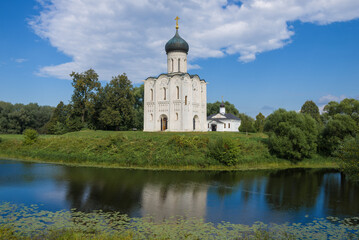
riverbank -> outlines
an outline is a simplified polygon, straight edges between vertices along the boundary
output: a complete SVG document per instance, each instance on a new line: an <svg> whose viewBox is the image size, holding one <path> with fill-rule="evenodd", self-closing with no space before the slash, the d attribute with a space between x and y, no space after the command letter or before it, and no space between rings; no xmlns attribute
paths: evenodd
<svg viewBox="0 0 359 240"><path fill-rule="evenodd" d="M215 132L193 133L172 133L124 132L100 131L86 130L57 136L46 135L39 138L37 142L30 145L24 144L22 135L0 135L0 158L7 159L16 159L81 166L111 167L122 168L153 169L180 170L241 170L264 169L303 168L337 168L339 164L333 159L316 155L311 159L306 159L298 163L294 164L287 160L277 158L271 155L266 144L268 136L262 133L247 134L241 133L221 133ZM209 155L210 144L220 138L227 138L233 140L239 150L236 164L232 166L223 165Z"/></svg>

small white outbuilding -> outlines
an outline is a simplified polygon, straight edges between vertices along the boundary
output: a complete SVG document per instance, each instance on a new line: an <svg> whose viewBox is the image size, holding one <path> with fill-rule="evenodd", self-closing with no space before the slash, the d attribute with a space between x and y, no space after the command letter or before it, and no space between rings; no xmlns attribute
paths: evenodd
<svg viewBox="0 0 359 240"><path fill-rule="evenodd" d="M241 124L241 120L237 117L232 114L228 113L225 113L225 106L223 102L221 103L219 113L213 114L207 117L207 123L208 131L232 132L239 132L238 128L239 128Z"/></svg>

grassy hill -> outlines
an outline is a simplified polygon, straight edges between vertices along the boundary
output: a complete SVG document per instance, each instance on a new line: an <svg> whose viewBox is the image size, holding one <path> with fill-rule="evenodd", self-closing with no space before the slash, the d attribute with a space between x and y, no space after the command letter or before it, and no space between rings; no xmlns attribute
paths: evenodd
<svg viewBox="0 0 359 240"><path fill-rule="evenodd" d="M266 142L268 136L262 133L248 134L243 133L197 132L184 133L160 132L122 132L85 130L57 136L51 135L41 135L35 144L27 145L23 142L23 135L0 135L0 158L11 158L49 162L65 164L110 167L142 168L161 169L188 170L210 169L215 170L254 169L300 167L337 167L337 163L332 159L315 156L311 159L307 159L297 164L293 164L289 161L272 156L269 152ZM233 166L224 165L210 155L211 143L215 143L220 138L230 139L239 149L239 154L236 159L237 163Z"/></svg>

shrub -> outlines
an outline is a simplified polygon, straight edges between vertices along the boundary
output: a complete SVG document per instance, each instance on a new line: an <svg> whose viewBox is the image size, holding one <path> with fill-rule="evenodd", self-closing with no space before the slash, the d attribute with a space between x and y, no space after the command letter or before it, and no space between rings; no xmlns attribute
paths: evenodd
<svg viewBox="0 0 359 240"><path fill-rule="evenodd" d="M23 134L24 136L24 142L27 146L28 145L35 143L38 139L38 135L39 136L37 131L33 129L26 129Z"/></svg>
<svg viewBox="0 0 359 240"><path fill-rule="evenodd" d="M240 148L235 140L228 138L224 138L220 137L214 141L209 142L208 149L209 147L209 156L213 158L223 164L229 166L235 165L238 163L239 159L240 152Z"/></svg>
<svg viewBox="0 0 359 240"><path fill-rule="evenodd" d="M279 157L287 159L295 162L304 158L311 157L312 154L316 152L317 148L317 142L319 127L316 121L308 114L299 114L293 111L287 111L283 109L279 109L267 117L264 130L270 132L269 136L268 145L271 153L276 155Z"/></svg>
<svg viewBox="0 0 359 240"><path fill-rule="evenodd" d="M330 118L322 132L320 142L320 148L321 152L326 153L324 154L330 155L334 153L338 148L343 140L347 137L355 137L357 129L356 122L348 115L341 114L337 114Z"/></svg>
<svg viewBox="0 0 359 240"><path fill-rule="evenodd" d="M200 137L196 136L192 137L187 137L183 135L174 135L168 140L168 144L169 144L173 145L182 149L186 149L203 148L207 146L209 139L205 137Z"/></svg>
<svg viewBox="0 0 359 240"><path fill-rule="evenodd" d="M359 181L359 137L355 137L357 138L346 138L345 140L339 149L337 153L337 155L341 161L341 168L344 173L351 179L357 181Z"/></svg>

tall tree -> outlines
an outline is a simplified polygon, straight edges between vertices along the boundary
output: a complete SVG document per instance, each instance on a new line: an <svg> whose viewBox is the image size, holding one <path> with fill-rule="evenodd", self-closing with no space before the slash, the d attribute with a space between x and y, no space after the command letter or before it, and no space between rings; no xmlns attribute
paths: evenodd
<svg viewBox="0 0 359 240"><path fill-rule="evenodd" d="M77 73L73 72L69 75L73 78L72 86L74 87L74 91L72 97L72 103L74 111L80 115L82 124L86 123L88 121L88 117L91 112L94 108L94 100L101 85L98 79L98 74L92 69L90 69L85 72L81 73Z"/></svg>
<svg viewBox="0 0 359 240"><path fill-rule="evenodd" d="M241 120L241 124L239 128L239 131L248 133L249 132L255 132L254 121L255 120L251 117L243 113L239 114L239 116Z"/></svg>
<svg viewBox="0 0 359 240"><path fill-rule="evenodd" d="M134 93L135 102L134 106L135 114L134 127L138 129L143 129L144 105L144 101L143 103L144 97L144 86L143 84L138 87L134 87L133 91Z"/></svg>
<svg viewBox="0 0 359 240"><path fill-rule="evenodd" d="M257 132L263 132L264 128L265 120L265 116L260 112L256 117L256 119L254 125L255 128Z"/></svg>
<svg viewBox="0 0 359 240"><path fill-rule="evenodd" d="M104 87L103 92L103 110L101 111L99 121L104 125L106 129L113 130L126 130L132 128L134 125L134 111L135 99L133 89L131 82L127 77L125 73L112 78L111 82Z"/></svg>
<svg viewBox="0 0 359 240"><path fill-rule="evenodd" d="M304 114L308 114L319 123L320 122L321 122L319 109L318 107L313 101L309 100L302 105L301 110L300 112Z"/></svg>

